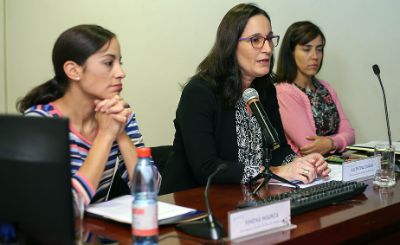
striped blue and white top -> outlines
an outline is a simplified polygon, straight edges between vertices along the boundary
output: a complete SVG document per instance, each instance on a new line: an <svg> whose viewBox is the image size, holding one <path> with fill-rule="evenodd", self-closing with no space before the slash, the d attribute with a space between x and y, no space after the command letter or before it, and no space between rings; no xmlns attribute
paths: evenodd
<svg viewBox="0 0 400 245"><path fill-rule="evenodd" d="M123 180L130 185L129 178L120 150L116 141L113 144L103 173L96 191L87 180L86 177L79 174L77 172L84 162L92 145L92 142L90 142L81 135L73 128L69 127L70 154L72 181L72 186L74 195L79 194L84 197L86 207L89 203L93 203L105 201L115 174L117 162L118 160L118 170L122 175ZM28 109L24 114L28 116L59 117L63 117L61 112L56 107L53 103L42 105L36 105ZM132 140L136 147L144 147L143 137L139 130L137 122L134 113L132 113L129 118L125 128L128 135Z"/></svg>

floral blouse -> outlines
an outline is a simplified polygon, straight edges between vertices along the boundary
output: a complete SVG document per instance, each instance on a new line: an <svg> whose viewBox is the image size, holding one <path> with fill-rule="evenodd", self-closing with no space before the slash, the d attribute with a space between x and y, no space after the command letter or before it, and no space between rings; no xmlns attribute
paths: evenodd
<svg viewBox="0 0 400 245"><path fill-rule="evenodd" d="M324 136L331 135L337 133L339 126L339 116L338 111L330 93L316 78L312 78L312 82L315 88L316 88L314 92L309 89L303 88L299 86L295 83L294 84L307 95L310 101L311 106L316 129L316 134L319 136Z"/></svg>

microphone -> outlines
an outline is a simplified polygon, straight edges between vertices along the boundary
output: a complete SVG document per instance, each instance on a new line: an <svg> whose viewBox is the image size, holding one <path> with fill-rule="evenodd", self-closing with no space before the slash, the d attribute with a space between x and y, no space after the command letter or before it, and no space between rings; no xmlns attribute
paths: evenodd
<svg viewBox="0 0 400 245"><path fill-rule="evenodd" d="M389 142L390 147L392 147L392 144L391 133L389 119L387 107L386 97L385 92L380 76L380 70L378 65L376 64L372 66L373 71L377 77L379 82L382 89L383 95L384 105L386 120L387 126L387 130Z"/></svg>
<svg viewBox="0 0 400 245"><path fill-rule="evenodd" d="M262 133L266 142L266 146L274 150L280 147L280 142L277 133L275 129L272 125L270 121L259 100L259 96L257 91L253 88L247 88L243 93L242 97L245 103L249 106L257 121L261 128Z"/></svg>
<svg viewBox="0 0 400 245"><path fill-rule="evenodd" d="M222 224L215 220L210 207L209 203L208 192L211 182L213 178L218 172L226 169L227 165L225 163L221 163L216 169L208 178L204 193L205 198L205 202L207 210L207 218L202 220L179 224L175 227L179 230L190 235L201 237L214 240L218 240L223 238L224 234L224 230Z"/></svg>

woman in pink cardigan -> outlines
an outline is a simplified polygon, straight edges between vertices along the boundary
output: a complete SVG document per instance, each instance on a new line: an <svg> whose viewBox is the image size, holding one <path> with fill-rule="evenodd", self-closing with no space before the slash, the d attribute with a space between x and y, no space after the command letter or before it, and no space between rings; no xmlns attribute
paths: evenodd
<svg viewBox="0 0 400 245"><path fill-rule="evenodd" d="M315 76L322 67L323 54L325 43L325 38L319 27L308 21L303 21L292 24L285 33L280 50L277 71L277 82L276 87L281 116L285 132L288 142L296 153L300 155L305 155L314 152L324 154L344 151L347 145L354 144L355 138L354 130L345 115L336 93L330 85L325 81L317 79Z"/></svg>

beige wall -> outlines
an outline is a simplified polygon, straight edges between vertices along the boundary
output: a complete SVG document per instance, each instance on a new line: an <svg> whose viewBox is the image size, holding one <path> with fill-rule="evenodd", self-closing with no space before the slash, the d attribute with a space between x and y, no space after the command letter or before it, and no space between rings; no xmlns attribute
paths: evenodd
<svg viewBox="0 0 400 245"><path fill-rule="evenodd" d="M6 0L7 79L7 112L15 112L15 100L33 87L52 77L51 50L54 42L58 35L67 28L80 23L96 23L108 28L117 34L121 43L124 66L127 76L125 80L123 95L136 111L140 127L148 145L171 144L174 132L173 121L181 90L179 85L185 82L194 72L199 62L203 59L210 49L214 40L217 27L224 14L239 1L227 0L222 1L208 0L75 0L64 1L42 0ZM283 37L285 30L292 22L308 19L319 25L327 37L327 44L323 67L319 77L330 82L338 93L347 114L356 130L358 142L386 138L382 97L379 85L370 67L376 63L380 64L382 77L386 90L394 140L400 140L400 115L398 111L399 98L397 94L400 87L396 73L399 69L400 37L398 30L400 1L394 0L377 1L373 0L304 0L300 1L286 0L275 1L269 0L255 1L270 14L274 31ZM4 105L0 103L0 110Z"/></svg>
<svg viewBox="0 0 400 245"><path fill-rule="evenodd" d="M6 100L5 75L5 56L4 51L5 47L4 38L4 0L0 0L0 113L4 113L6 110Z"/></svg>

